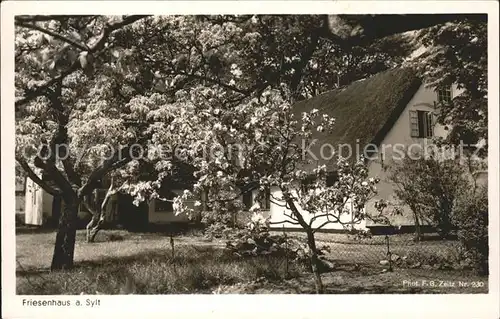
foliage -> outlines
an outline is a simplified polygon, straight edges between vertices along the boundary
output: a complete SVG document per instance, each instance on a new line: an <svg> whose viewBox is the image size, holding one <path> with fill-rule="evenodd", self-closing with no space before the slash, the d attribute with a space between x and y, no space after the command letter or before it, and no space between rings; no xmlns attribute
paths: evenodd
<svg viewBox="0 0 500 319"><path fill-rule="evenodd" d="M238 217L244 214L243 210L243 206L241 201L237 201L219 202L217 201L210 204L210 210L203 210L201 213L202 218L201 220L203 224L209 227L220 227L222 226L234 228L241 228L244 226L241 222Z"/></svg>
<svg viewBox="0 0 500 319"><path fill-rule="evenodd" d="M148 122L160 126L168 122L168 104L176 99L176 91L199 85L221 87L232 92L226 99L239 99L269 87L279 88L284 83L294 95L311 96L304 87L314 82L316 94L333 85L324 73L333 73L346 66L353 75L358 64L351 61L363 57L363 70L351 80L366 74L367 65L390 61L387 50L378 46L370 56L369 47L349 49L349 61L321 60L327 51L340 58L348 48L341 48L322 34L325 21L323 16L157 16L153 17L75 16L48 17L44 19L22 16L16 18L16 152L18 160L25 161L24 169L32 168L36 149L41 145L57 142L67 144L70 158L63 163L54 163L71 184L84 186L90 184L89 177L103 166L102 159L110 155L109 148L125 150L130 143L141 144L144 148L161 142L153 132L143 130L137 124ZM141 172L146 170L143 161L128 158L115 166L127 165L118 172L109 169L98 175L114 174L118 183L127 182L122 191L154 194L148 184L131 185L143 179ZM86 194L93 187L83 187ZM372 72L381 71L377 66ZM168 165L163 162L152 165Z"/></svg>
<svg viewBox="0 0 500 319"><path fill-rule="evenodd" d="M399 267L418 268L429 269L430 266L434 269L446 269L465 270L470 269L470 265L469 261L460 247L452 248L449 249L440 253L431 253L417 250L411 251L405 256L402 257L395 261L395 264Z"/></svg>
<svg viewBox="0 0 500 319"><path fill-rule="evenodd" d="M239 229L232 225L223 223L221 222L213 222L209 224L204 228L204 235L210 239L216 238L221 239L229 239L235 232L239 231Z"/></svg>
<svg viewBox="0 0 500 319"><path fill-rule="evenodd" d="M201 82L205 85L216 84L245 96L249 95L255 91L262 92L266 87L278 88L283 83L299 98L314 96L339 84L344 85L368 75L377 73L401 62L408 50L398 37L377 41L373 45L355 46L341 46L327 35L325 16L313 15L248 15L244 16L160 16L145 20L143 25L134 30L134 37L129 34L124 34L123 40L125 46L130 46L134 39L138 39L136 46L138 55L134 60L136 65L146 72L150 70L151 85L173 98L177 89L191 87Z"/></svg>
<svg viewBox="0 0 500 319"><path fill-rule="evenodd" d="M286 253L291 260L295 257L285 249L285 238L279 235L270 235L268 231L262 229L258 231L241 230L233 234L230 239L226 244L226 249L238 256L253 256L262 255L285 256Z"/></svg>
<svg viewBox="0 0 500 319"><path fill-rule="evenodd" d="M488 192L486 187L482 186L467 190L461 193L458 199L455 210L454 221L458 228L458 237L461 243L467 252L467 256L472 262L475 268L480 274L487 275L489 270L488 267L489 247L488 240Z"/></svg>
<svg viewBox="0 0 500 319"><path fill-rule="evenodd" d="M442 158L437 154L429 156L421 155L414 159L410 156L405 157L400 161L395 163L392 169L390 179L396 184L395 195L401 203L410 207L416 221L416 228L424 222L428 222L435 227L442 238L446 238L455 227L453 223L454 206L458 195L465 189L471 186L471 184L467 177L467 172L458 159L448 158Z"/></svg>
<svg viewBox="0 0 500 319"><path fill-rule="evenodd" d="M303 261L309 259L303 245L293 239L281 234L271 234L269 231L269 218L265 218L259 213L254 213L249 223L243 229L233 232L226 244L226 248L229 252L239 256L276 256L285 257L289 260Z"/></svg>
<svg viewBox="0 0 500 319"><path fill-rule="evenodd" d="M409 62L418 68L429 86L437 89L455 84L464 92L454 97L451 103L446 102L440 103L439 121L451 129L447 140L455 145L462 141L466 144L472 144L482 140L487 141L487 123L488 110L487 95L488 91L487 84L487 36L487 20L467 19L459 19L418 31L415 40L418 46L423 46L424 51ZM487 147L483 147L482 155L486 155Z"/></svg>

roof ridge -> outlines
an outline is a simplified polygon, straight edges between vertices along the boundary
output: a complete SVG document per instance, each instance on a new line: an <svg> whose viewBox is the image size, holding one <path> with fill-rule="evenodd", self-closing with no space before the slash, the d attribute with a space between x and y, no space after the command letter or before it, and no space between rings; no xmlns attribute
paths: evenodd
<svg viewBox="0 0 500 319"><path fill-rule="evenodd" d="M381 76L392 71L400 70L401 71L405 70L409 70L412 68L408 66L395 66L397 67L390 68L380 72L371 75L365 78L359 79L340 87L327 90L308 99L305 99L298 102L307 101L323 95L326 94L331 93L335 91L340 91L344 89L349 87L355 83L359 83L368 80L375 78L373 77Z"/></svg>

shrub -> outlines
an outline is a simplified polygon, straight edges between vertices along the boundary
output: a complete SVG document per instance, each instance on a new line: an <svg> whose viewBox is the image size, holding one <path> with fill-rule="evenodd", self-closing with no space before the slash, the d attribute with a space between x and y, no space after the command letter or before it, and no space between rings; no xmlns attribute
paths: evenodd
<svg viewBox="0 0 500 319"><path fill-rule="evenodd" d="M212 238L216 238L229 239L234 231L243 228L244 226L238 219L238 215L244 214L244 213L238 203L227 202L229 203L220 203L216 202L213 203L210 211L203 211L201 214L201 221L204 226L206 236Z"/></svg>
<svg viewBox="0 0 500 319"><path fill-rule="evenodd" d="M204 231L204 235L209 238L228 239L230 238L232 233L236 231L236 228L235 228L231 226L220 222L215 222L217 223L210 224L205 227Z"/></svg>
<svg viewBox="0 0 500 319"><path fill-rule="evenodd" d="M488 275L488 196L486 187L481 187L471 191L463 192L459 197L455 206L454 221L458 228L458 238L461 244L464 248L468 257L472 262L476 270L481 274Z"/></svg>
<svg viewBox="0 0 500 319"><path fill-rule="evenodd" d="M283 236L279 235L271 235L268 231L261 229L257 231L253 231L246 229L234 231L230 239L226 244L226 249L237 255L244 256L271 255L282 255L286 254L286 244L287 239Z"/></svg>
<svg viewBox="0 0 500 319"><path fill-rule="evenodd" d="M125 239L123 235L119 234L112 233L107 236L109 241L123 241Z"/></svg>
<svg viewBox="0 0 500 319"><path fill-rule="evenodd" d="M467 179L465 170L460 164L458 160L452 159L442 159L438 157L429 156L416 159L406 157L392 168L390 179L396 184L395 194L402 204L406 205L412 210L416 232L416 239L421 240L421 226L424 221L429 221L435 227L441 238L447 238L456 226L453 223L453 212L457 194L461 193L464 189L468 188L470 183Z"/></svg>
<svg viewBox="0 0 500 319"><path fill-rule="evenodd" d="M433 251L417 250L409 251L406 255L394 260L395 264L401 267L417 268L422 267L430 266L436 269L454 269L459 270L466 269L470 269L470 266L460 249L450 249L443 251Z"/></svg>
<svg viewBox="0 0 500 319"><path fill-rule="evenodd" d="M279 257L277 258L285 257L286 262L291 261L309 269L311 269L310 251L307 245L295 238L291 238L283 234L276 234L272 235L269 231L268 224L268 219L264 218L260 213L254 213L246 228L242 229L235 229L230 233L230 237L226 244L226 250L232 254L240 257L249 256L258 256ZM331 268L323 261L320 261L320 271L326 271ZM317 247L318 255L324 255L324 251L329 249L327 247ZM269 273L263 277L270 278Z"/></svg>
<svg viewBox="0 0 500 319"><path fill-rule="evenodd" d="M259 214L254 214L250 222L242 229L234 229L228 236L229 241L226 244L226 249L235 254L241 256L247 256L268 255L272 254L277 255L281 254L282 256L287 253L285 250L287 240L284 236L274 235L270 235L268 227L268 220Z"/></svg>

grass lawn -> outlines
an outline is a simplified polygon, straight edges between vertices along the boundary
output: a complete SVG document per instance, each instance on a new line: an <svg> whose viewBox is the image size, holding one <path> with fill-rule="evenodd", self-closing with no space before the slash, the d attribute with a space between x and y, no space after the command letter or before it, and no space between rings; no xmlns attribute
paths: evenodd
<svg viewBox="0 0 500 319"><path fill-rule="evenodd" d="M173 257L169 237L161 234L129 233L124 231L106 230L98 234L97 243L86 244L84 231L78 231L75 252L75 268L69 271L51 273L49 269L55 237L54 232L19 232L16 237L17 261L17 294L112 294L231 293L314 293L312 275L305 266L291 261L286 261L284 257L238 257L227 254L223 249L224 242L215 240L210 242L197 235L176 235ZM389 273L377 262L385 256L384 245L338 243L334 234L321 234L318 244L331 246L327 257L338 265L335 270L322 274L327 293L487 293L487 277L476 277L465 271L425 269L396 269ZM468 282L470 287L458 287L459 281ZM481 282L483 287L471 286L473 282ZM455 285L451 287L439 286L440 284ZM410 282L419 285L411 287Z"/></svg>

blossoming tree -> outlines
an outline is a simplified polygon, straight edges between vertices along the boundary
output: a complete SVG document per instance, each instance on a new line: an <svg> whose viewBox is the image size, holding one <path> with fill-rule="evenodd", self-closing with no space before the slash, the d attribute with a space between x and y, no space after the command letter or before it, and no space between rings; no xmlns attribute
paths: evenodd
<svg viewBox="0 0 500 319"><path fill-rule="evenodd" d="M113 93L118 89L131 90L125 78L130 75L116 66L127 53L124 49L113 56L110 49L116 33L144 17L140 16L108 17L99 16L17 16L15 20L16 28L15 82L16 86L16 161L30 179L51 195L61 196L65 205L60 218L51 267L54 270L68 268L73 265L77 210L84 197L89 195L109 172L117 170L130 162L134 153L130 148L131 143L142 143L144 138L138 125L128 125L122 96ZM96 211L92 223L98 223L100 217ZM113 146L114 152L109 152L109 145ZM37 169L43 173L37 175Z"/></svg>
<svg viewBox="0 0 500 319"><path fill-rule="evenodd" d="M164 137L163 143L178 145L185 160L192 164L195 169L196 182L192 190L188 190L174 200L177 213L193 213L194 209L182 204L187 200L204 197L209 203L238 201L243 194L257 190L260 198L268 188L278 188L280 193L271 195L271 201L290 212L279 223L290 223L298 225L306 232L317 292L323 292L323 287L319 271L319 261L314 233L330 223L353 224L344 222L342 217L347 214L353 215L354 224L367 217L364 207L365 202L375 193L376 180L370 179L363 161L351 161L341 158L335 165L339 178L333 185L326 185L327 170L325 164L310 170L306 168L313 160L304 156L301 141L308 143L314 130L327 131L334 125L334 120L314 109L299 116L293 113L290 103L278 90L266 90L263 94L232 105L225 103L229 93L219 88L198 87L192 89L189 95L178 91L178 98L171 109L169 127L154 127L158 136ZM303 182L312 175L314 180L306 188L302 187ZM261 210L257 204L252 209L255 213ZM325 221L320 225L313 223L317 220ZM346 209L346 202L351 202L350 209ZM164 163L163 167L169 167L170 163ZM308 212L302 214L301 208Z"/></svg>
<svg viewBox="0 0 500 319"><path fill-rule="evenodd" d="M211 190L210 196L231 192L230 188L238 179L249 180L258 172L260 185L276 185L282 187L285 201L292 211L296 195L289 188L304 174L296 172L300 161L294 139L308 136L314 118L326 121L320 127L325 128L332 123L315 113L300 119L288 118L291 103L297 99L316 94L330 85L331 78L324 75L343 65L334 63L325 64L321 50L345 50L363 41L367 43L386 35L370 32L369 20L332 19L325 16L157 16L153 17L133 16L114 17L100 16L16 16L16 30L16 161L28 176L49 194L61 196L65 204L59 223L51 269L70 268L73 263L76 211L83 198L89 195L103 178L113 176L114 185L109 191L123 190L141 199L157 195L149 189L156 185L139 173L151 168L151 175L161 177L177 165L163 160L136 159L141 151L132 146L140 145L146 148L166 142L170 143L196 167L200 185ZM218 154L212 162L199 159L195 146L217 142L245 143L251 146L239 166ZM361 50L361 55L379 56L373 61L380 61L388 56L382 51ZM102 212L96 211L89 227L97 231ZM51 183L34 172L39 168ZM371 73L357 70L356 77ZM287 92L280 101L277 92ZM296 128L297 120L305 126ZM279 89L283 82L288 90ZM416 25L401 28L406 31ZM264 91L271 92L261 99ZM200 114L193 111L201 106ZM353 43L349 35L357 39ZM280 162L268 162L273 158ZM320 168L315 174L323 174Z"/></svg>

